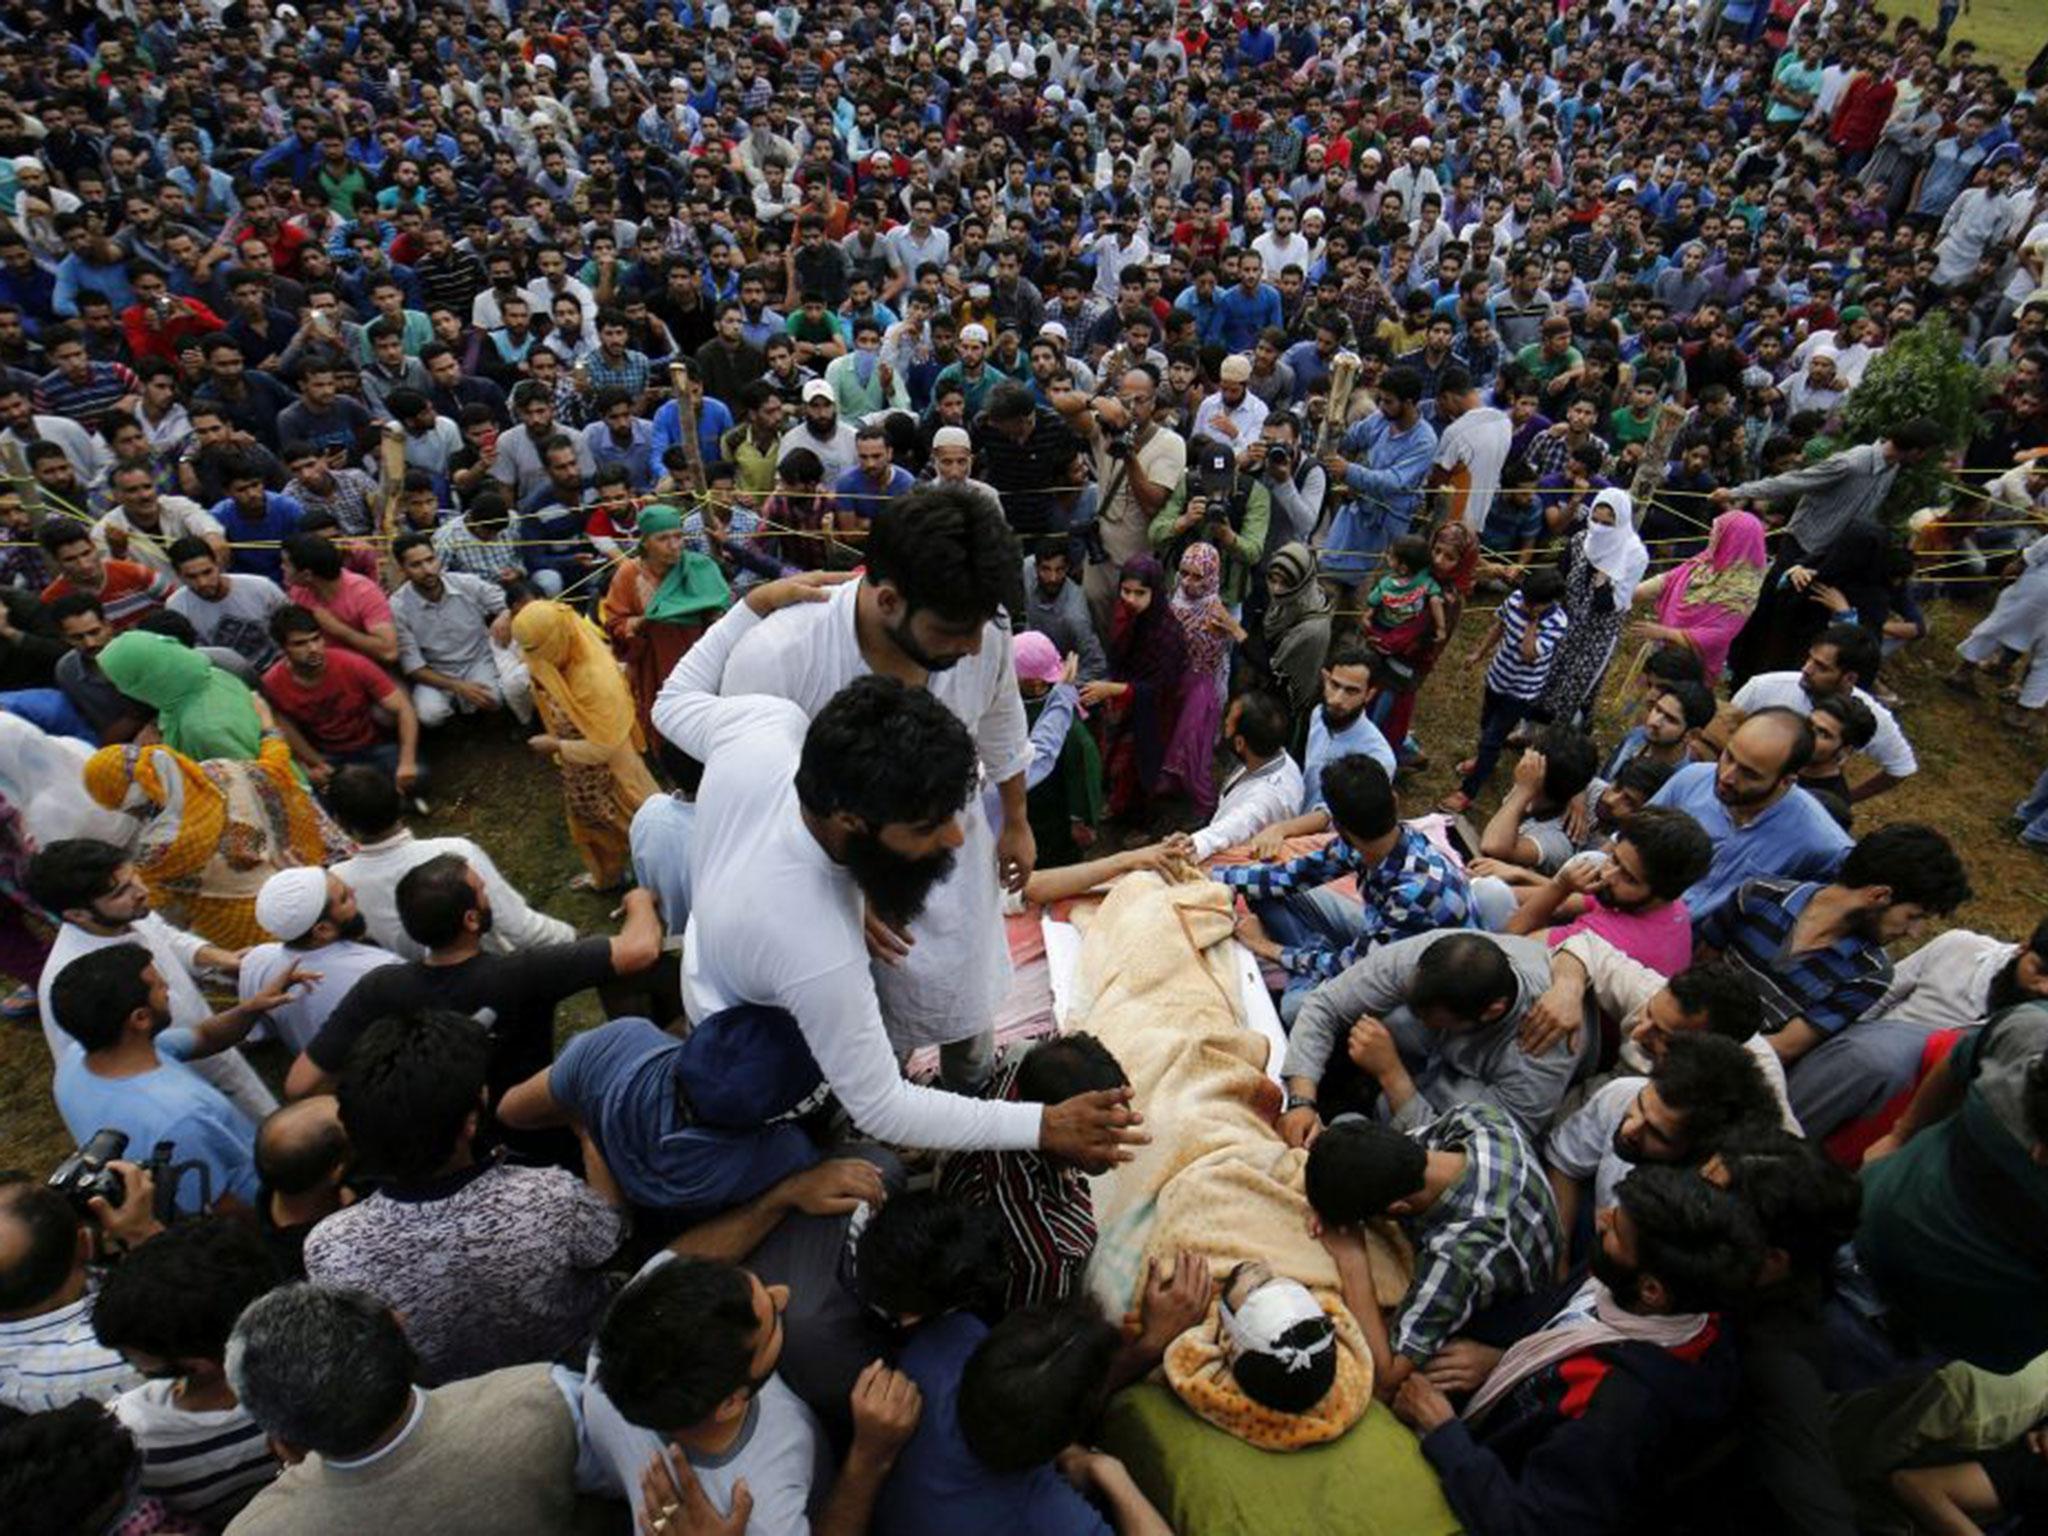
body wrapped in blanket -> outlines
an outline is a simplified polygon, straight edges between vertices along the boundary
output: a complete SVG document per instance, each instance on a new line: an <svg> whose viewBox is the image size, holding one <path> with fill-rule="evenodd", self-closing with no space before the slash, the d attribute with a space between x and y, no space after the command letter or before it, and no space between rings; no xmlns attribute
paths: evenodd
<svg viewBox="0 0 2048 1536"><path fill-rule="evenodd" d="M1167 1381L1194 1413L1258 1447L1285 1451L1334 1440L1352 1426L1371 1404L1372 1368L1363 1337L1342 1302L1335 1263L1309 1229L1303 1178L1304 1152L1287 1147L1274 1128L1280 1088L1265 1072L1269 1041L1243 1026L1232 957L1232 894L1203 878L1171 883L1142 872L1120 879L1097 910L1077 915L1086 935L1067 1024L1093 1033L1123 1065L1153 1138L1133 1161L1096 1180L1092 1194L1101 1235L1089 1287L1116 1316L1132 1306L1148 1260L1192 1252L1205 1257L1219 1278L1251 1260L1307 1287L1334 1323L1339 1358L1333 1387L1306 1413L1278 1413L1250 1400L1231 1375L1218 1308L1168 1348L1164 1368ZM1411 1256L1393 1239L1375 1234L1374 1273L1383 1306L1397 1303L1408 1285Z"/></svg>

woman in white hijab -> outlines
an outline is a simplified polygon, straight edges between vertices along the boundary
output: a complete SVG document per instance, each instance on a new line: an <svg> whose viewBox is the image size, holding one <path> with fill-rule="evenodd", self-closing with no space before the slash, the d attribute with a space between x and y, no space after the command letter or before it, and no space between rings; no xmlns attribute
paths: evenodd
<svg viewBox="0 0 2048 1536"><path fill-rule="evenodd" d="M1598 492L1589 509L1586 523L1572 534L1564 559L1565 581L1564 605L1571 624L1557 651L1538 716L1553 722L1585 727L1604 673L1614 652L1636 589L1648 566L1649 553L1636 532L1632 499L1623 489L1611 488Z"/></svg>

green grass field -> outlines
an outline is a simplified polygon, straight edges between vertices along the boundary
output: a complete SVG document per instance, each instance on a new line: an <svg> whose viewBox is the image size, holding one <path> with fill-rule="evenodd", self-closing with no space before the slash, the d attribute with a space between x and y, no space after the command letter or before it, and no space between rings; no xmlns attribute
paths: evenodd
<svg viewBox="0 0 2048 1536"><path fill-rule="evenodd" d="M1968 0L1968 7L1952 30L1952 38L1973 40L1982 56L2000 65L2016 83L2048 37L2048 11L2039 0ZM1938 8L1935 0L1903 0L1886 10L1913 16L1931 26L1935 22Z"/></svg>

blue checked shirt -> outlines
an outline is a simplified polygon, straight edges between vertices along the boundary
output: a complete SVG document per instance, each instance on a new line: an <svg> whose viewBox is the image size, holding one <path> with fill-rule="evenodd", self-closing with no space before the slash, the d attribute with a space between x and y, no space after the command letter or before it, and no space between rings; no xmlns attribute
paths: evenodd
<svg viewBox="0 0 2048 1536"><path fill-rule="evenodd" d="M1852 934L1823 947L1794 954L1788 948L1795 922L1821 884L1755 877L1695 924L1695 943L1717 950L1751 976L1759 988L1767 1032L1775 1032L1797 1017L1825 1035L1834 1035L1865 1014L1885 994L1894 968L1883 946Z"/></svg>
<svg viewBox="0 0 2048 1536"><path fill-rule="evenodd" d="M1318 946L1284 949L1277 962L1292 974L1324 979L1337 976L1374 945L1441 929L1471 927L1471 897L1466 877L1449 859L1415 829L1404 825L1398 841L1382 861L1369 868L1344 839L1335 838L1324 848L1287 862L1215 868L1211 877L1257 900L1310 891L1350 875L1355 876L1363 907L1363 922L1358 936L1341 950Z"/></svg>

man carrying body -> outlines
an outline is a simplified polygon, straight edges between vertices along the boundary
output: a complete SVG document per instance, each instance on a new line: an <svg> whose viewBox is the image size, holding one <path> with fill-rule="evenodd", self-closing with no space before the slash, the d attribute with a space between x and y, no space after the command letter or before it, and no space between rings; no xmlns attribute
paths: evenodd
<svg viewBox="0 0 2048 1536"><path fill-rule="evenodd" d="M1008 952L1001 923L998 872L1011 889L1021 889L1036 859L1025 803L1030 744L1007 631L994 623L998 608L1021 612L1021 551L1000 516L970 492L925 486L896 503L866 544L866 575L816 605L804 605L775 616L734 646L720 685L725 695L764 694L791 699L813 717L845 684L875 673L928 691L973 733L981 771L1002 796L1002 827L995 838L981 815L962 817L963 845L950 878L940 881L915 926L868 917L868 934L881 962L875 985L893 1046L903 1056L921 1045L940 1044L943 1080L969 1090L986 1078L992 1056L992 1018L1009 982Z"/></svg>
<svg viewBox="0 0 2048 1536"><path fill-rule="evenodd" d="M921 1147L1041 1150L1098 1170L1121 1160L1122 1145L1143 1139L1125 1089L1085 1094L1054 1106L980 1101L904 1082L878 996L859 913L863 896L890 928L912 922L968 837L961 820L981 816L973 797L976 748L964 724L932 695L891 677L864 676L832 697L813 722L790 700L716 693L736 646L781 604L809 599L843 631L844 649L859 654L855 604L841 609L801 578L756 587L701 638L665 684L652 713L661 733L705 766L690 849L692 888L725 890L732 899L694 909L684 935L683 992L693 1018L749 1001L792 1012L824 1076L860 1133L888 1143ZM915 645L943 643L937 615L911 613L893 590L882 623L903 629ZM1013 543L994 556L1013 583L1021 560ZM915 510L899 507L882 528L916 526ZM815 628L801 625L791 633L817 640ZM1003 666L1005 695L1017 697Z"/></svg>

